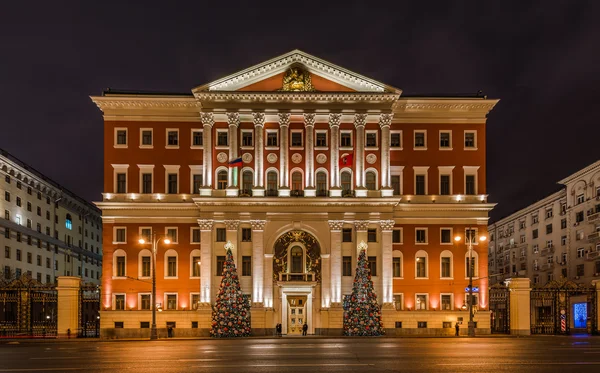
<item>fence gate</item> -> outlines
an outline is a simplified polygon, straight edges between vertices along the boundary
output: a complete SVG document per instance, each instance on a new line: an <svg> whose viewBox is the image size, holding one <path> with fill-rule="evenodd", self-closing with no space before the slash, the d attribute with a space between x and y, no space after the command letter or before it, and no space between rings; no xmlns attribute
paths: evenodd
<svg viewBox="0 0 600 373"><path fill-rule="evenodd" d="M79 316L78 314L79 321L78 326L79 324L78 337L99 337L99 330L100 321L99 317L100 303L100 287L93 284L85 284L87 285L82 285L79 291Z"/></svg>
<svg viewBox="0 0 600 373"><path fill-rule="evenodd" d="M56 337L57 329L57 292L54 284L42 284L27 276L23 276L20 278L0 281L0 337Z"/></svg>
<svg viewBox="0 0 600 373"><path fill-rule="evenodd" d="M491 332L495 334L510 334L510 303L509 288L501 284L494 284L489 289L489 303L491 322Z"/></svg>
<svg viewBox="0 0 600 373"><path fill-rule="evenodd" d="M533 288L531 292L531 334L570 334L572 328L582 332L598 334L597 316L596 289L590 285L578 284L564 279L557 281L552 281L541 287Z"/></svg>

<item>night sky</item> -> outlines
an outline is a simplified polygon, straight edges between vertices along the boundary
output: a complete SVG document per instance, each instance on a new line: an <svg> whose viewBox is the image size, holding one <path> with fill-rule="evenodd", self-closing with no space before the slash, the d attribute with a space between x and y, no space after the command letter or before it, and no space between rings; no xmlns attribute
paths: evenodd
<svg viewBox="0 0 600 373"><path fill-rule="evenodd" d="M406 94L482 92L501 101L490 114L487 128L489 201L499 203L491 215L496 220L557 190L558 180L600 159L600 118L597 101L600 97L600 1L497 1L456 2L464 5L446 5L446 1L340 2L279 1L269 4L265 2L201 1L119 1L4 1L0 10L0 146L87 200L100 201L103 184L102 115L89 98L107 88L182 92L297 48L348 69L399 88Z"/></svg>

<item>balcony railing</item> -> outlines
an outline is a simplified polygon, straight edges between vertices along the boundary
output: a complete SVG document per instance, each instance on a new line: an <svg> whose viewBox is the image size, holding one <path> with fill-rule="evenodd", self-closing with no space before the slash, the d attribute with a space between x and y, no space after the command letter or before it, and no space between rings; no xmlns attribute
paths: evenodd
<svg viewBox="0 0 600 373"><path fill-rule="evenodd" d="M239 192L239 197L251 197L252 195L252 190L250 189L241 189Z"/></svg>
<svg viewBox="0 0 600 373"><path fill-rule="evenodd" d="M591 222L600 221L600 212L596 212L596 213L588 215L587 218L588 222Z"/></svg>
<svg viewBox="0 0 600 373"><path fill-rule="evenodd" d="M266 196L273 197L278 196L278 190L272 189L270 189L265 192Z"/></svg>
<svg viewBox="0 0 600 373"><path fill-rule="evenodd" d="M600 239L600 230L597 231L589 235L588 236L588 241L590 242L594 242Z"/></svg>
<svg viewBox="0 0 600 373"><path fill-rule="evenodd" d="M355 191L353 190L342 190L342 197L355 197Z"/></svg>
<svg viewBox="0 0 600 373"><path fill-rule="evenodd" d="M594 251L586 254L586 260L590 261L594 261L600 258L600 251Z"/></svg>
<svg viewBox="0 0 600 373"><path fill-rule="evenodd" d="M303 197L304 195L304 191L302 190L291 190L290 192L290 196L295 197Z"/></svg>
<svg viewBox="0 0 600 373"><path fill-rule="evenodd" d="M314 282L315 278L314 273L310 272L308 273L279 273L279 281L284 282Z"/></svg>
<svg viewBox="0 0 600 373"><path fill-rule="evenodd" d="M553 270L555 265L554 263L546 263L542 265L541 270L544 271Z"/></svg>
<svg viewBox="0 0 600 373"><path fill-rule="evenodd" d="M316 196L319 197L327 197L328 193L328 191L323 189L321 189L316 191Z"/></svg>
<svg viewBox="0 0 600 373"><path fill-rule="evenodd" d="M543 256L549 255L554 253L555 249L553 245L552 246L548 246L544 248L540 251L540 255Z"/></svg>

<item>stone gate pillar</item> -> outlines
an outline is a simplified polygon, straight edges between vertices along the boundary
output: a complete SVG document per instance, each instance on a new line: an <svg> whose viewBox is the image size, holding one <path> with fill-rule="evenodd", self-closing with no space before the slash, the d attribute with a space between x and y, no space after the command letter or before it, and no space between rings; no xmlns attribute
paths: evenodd
<svg viewBox="0 0 600 373"><path fill-rule="evenodd" d="M57 335L59 338L68 336L68 331L70 328L72 338L76 338L78 333L79 299L79 292L81 284L81 280L79 277L67 276L57 276L58 283L57 288L57 298L58 302L57 307L57 316L58 320L57 327Z"/></svg>
<svg viewBox="0 0 600 373"><path fill-rule="evenodd" d="M530 279L526 278L514 278L506 280L509 289L510 315L510 334L515 335L530 335L531 331L531 305L530 296L531 288Z"/></svg>

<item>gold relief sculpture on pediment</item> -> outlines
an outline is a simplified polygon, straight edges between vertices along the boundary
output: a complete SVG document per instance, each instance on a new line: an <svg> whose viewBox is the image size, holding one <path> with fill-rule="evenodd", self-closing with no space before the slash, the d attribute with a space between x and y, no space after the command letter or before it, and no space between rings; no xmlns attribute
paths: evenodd
<svg viewBox="0 0 600 373"><path fill-rule="evenodd" d="M311 76L309 72L299 66L291 66L285 73L283 77L283 81L281 91L306 91L311 92L316 91L312 83Z"/></svg>

